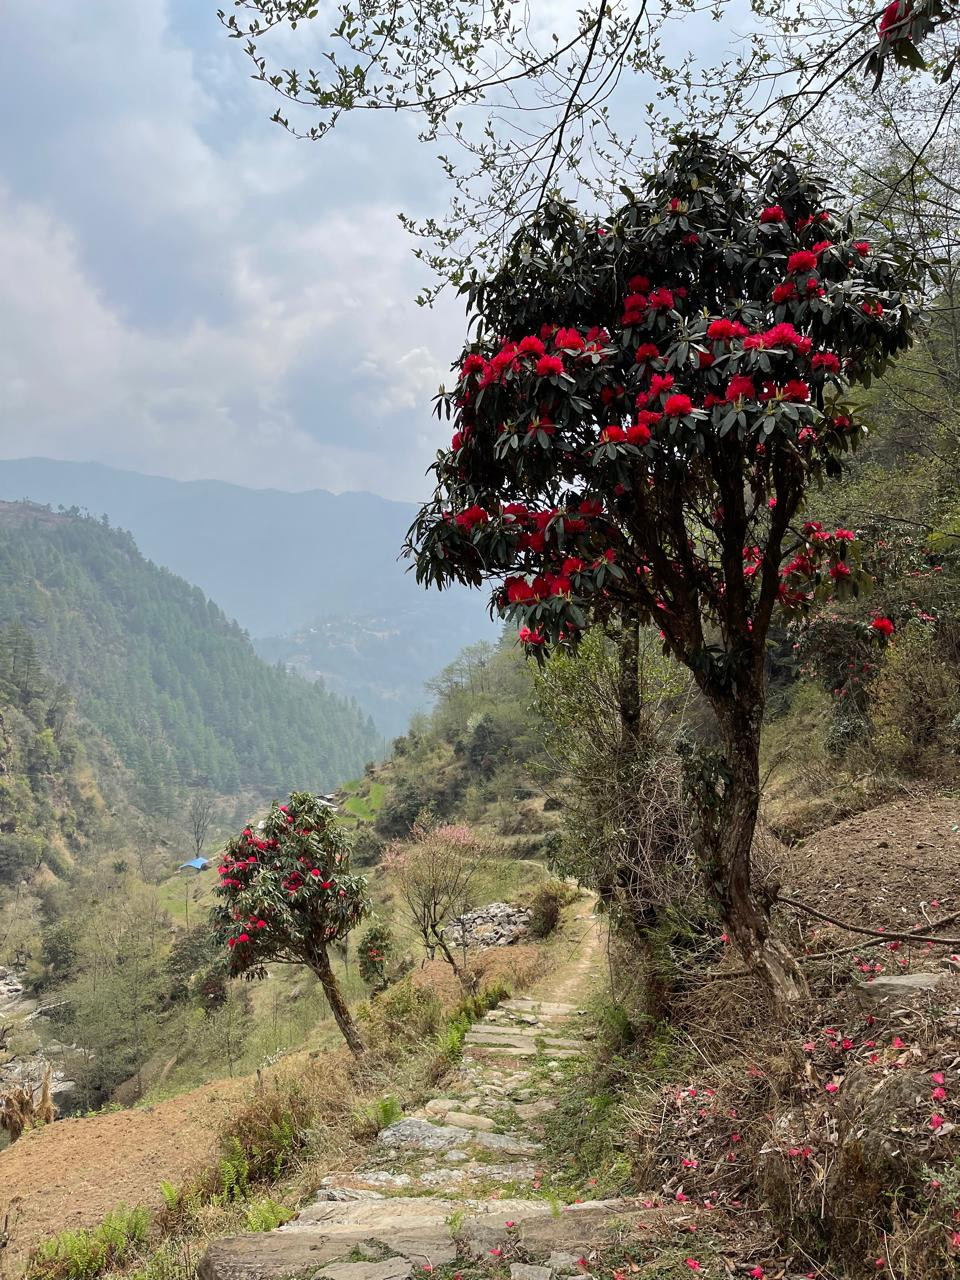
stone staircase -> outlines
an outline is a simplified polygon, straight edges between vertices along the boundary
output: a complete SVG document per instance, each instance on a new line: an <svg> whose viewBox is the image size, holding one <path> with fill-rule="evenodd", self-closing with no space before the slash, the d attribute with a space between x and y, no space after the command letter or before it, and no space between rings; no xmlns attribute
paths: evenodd
<svg viewBox="0 0 960 1280"><path fill-rule="evenodd" d="M635 1201L595 1201L558 1207L540 1191L543 1174L538 1162L544 1128L555 1105L552 1095L564 1070L563 1061L583 1052L587 1035L582 1012L572 1004L521 998L505 1001L468 1032L461 1066L443 1095L380 1131L372 1158L360 1169L332 1173L323 1179L316 1201L303 1209L294 1221L270 1233L222 1238L211 1243L199 1265L200 1280L321 1280L406 1280L415 1274L456 1265L509 1265L512 1280L550 1280L565 1275L583 1275L582 1254L620 1239L632 1225L648 1229L674 1216L678 1210L641 1208Z"/></svg>

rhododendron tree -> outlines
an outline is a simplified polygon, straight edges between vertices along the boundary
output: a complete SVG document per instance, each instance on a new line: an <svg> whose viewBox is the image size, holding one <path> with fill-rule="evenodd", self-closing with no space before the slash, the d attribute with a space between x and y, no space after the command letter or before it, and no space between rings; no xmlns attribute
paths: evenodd
<svg viewBox="0 0 960 1280"><path fill-rule="evenodd" d="M376 992L382 991L388 986L387 969L393 949L393 937L388 927L382 923L373 923L358 941L358 967L361 979Z"/></svg>
<svg viewBox="0 0 960 1280"><path fill-rule="evenodd" d="M908 343L911 314L901 293L902 267L858 237L852 217L836 212L826 185L782 156L769 157L761 172L731 149L689 138L664 159L643 190L602 220L587 219L567 204L550 202L512 242L499 270L465 286L474 334L457 362L457 385L439 395L438 411L456 419L453 440L434 463L438 488L410 530L408 542L421 583L492 583L492 608L518 625L528 652L574 644L590 622L656 626L667 650L689 669L716 714L723 752L702 770L697 792L699 839L707 883L730 933L751 965L783 996L805 989L795 963L770 931L769 906L753 885L750 854L760 795L758 757L767 633L775 610L801 616L814 600L858 591L858 558L852 533L801 520L807 487L839 474L860 433L846 399L850 386L867 381Z"/></svg>
<svg viewBox="0 0 960 1280"><path fill-rule="evenodd" d="M348 844L329 804L308 792L294 792L286 805L274 804L263 822L248 826L227 844L219 867L218 902L210 915L216 938L227 948L231 976L263 977L267 963L306 964L319 979L335 1019L351 1051L359 1056L365 1048L335 977L327 949L345 937L371 911L365 878L350 873Z"/></svg>

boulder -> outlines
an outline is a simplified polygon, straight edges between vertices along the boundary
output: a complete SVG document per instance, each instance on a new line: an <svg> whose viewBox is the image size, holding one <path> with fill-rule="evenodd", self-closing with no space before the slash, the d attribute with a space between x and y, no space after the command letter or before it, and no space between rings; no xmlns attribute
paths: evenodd
<svg viewBox="0 0 960 1280"><path fill-rule="evenodd" d="M862 1006L895 1005L908 1005L934 993L950 979L951 974L942 970L938 972L927 972L878 976L869 982L855 982L854 989L856 999Z"/></svg>

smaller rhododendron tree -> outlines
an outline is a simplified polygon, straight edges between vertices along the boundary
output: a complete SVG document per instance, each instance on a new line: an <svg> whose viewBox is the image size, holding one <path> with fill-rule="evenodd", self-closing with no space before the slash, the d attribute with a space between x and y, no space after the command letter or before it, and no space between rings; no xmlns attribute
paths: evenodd
<svg viewBox="0 0 960 1280"><path fill-rule="evenodd" d="M210 915L215 935L228 951L231 976L263 977L268 963L303 964L319 978L335 1020L352 1052L359 1056L365 1048L334 975L328 949L346 937L371 911L365 878L350 874L348 844L331 808L321 799L307 792L294 792L286 805L274 804L264 821L247 827L227 844L218 870L220 879L216 891L219 901Z"/></svg>
<svg viewBox="0 0 960 1280"><path fill-rule="evenodd" d="M394 945L392 933L384 923L374 923L365 932L357 944L358 966L361 979L375 992L383 991L388 985L387 971Z"/></svg>
<svg viewBox="0 0 960 1280"><path fill-rule="evenodd" d="M456 388L441 392L437 410L455 418L454 438L435 463L437 494L421 511L407 538L420 582L492 584L492 608L518 625L521 642L537 656L558 645L573 645L592 622L634 634L641 625L655 625L667 650L690 670L715 713L724 750L701 771L698 787L699 847L709 890L746 959L782 997L805 992L802 974L769 927L769 896L758 892L751 877L751 849L759 802L759 739L764 701L766 640L775 611L799 617L816 601L857 592L860 571L853 533L802 520L807 489L838 473L861 433L846 399L851 386L869 381L908 341L912 314L901 293L904 266L858 237L852 216L837 212L827 184L776 154L759 167L729 148L691 138L663 160L642 191L599 222L558 201L549 202L512 241L499 271L465 285L474 335L457 360Z"/></svg>

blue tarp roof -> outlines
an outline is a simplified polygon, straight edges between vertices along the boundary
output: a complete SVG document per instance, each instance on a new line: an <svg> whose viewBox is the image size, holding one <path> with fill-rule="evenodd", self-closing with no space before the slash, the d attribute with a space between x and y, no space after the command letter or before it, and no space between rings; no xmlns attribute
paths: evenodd
<svg viewBox="0 0 960 1280"><path fill-rule="evenodd" d="M208 859L199 857L180 864L179 869L194 869L200 871L208 868L210 864Z"/></svg>

